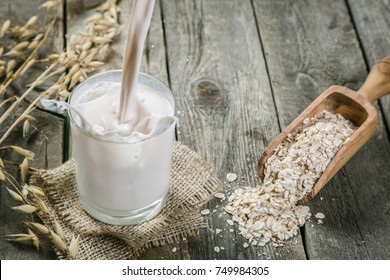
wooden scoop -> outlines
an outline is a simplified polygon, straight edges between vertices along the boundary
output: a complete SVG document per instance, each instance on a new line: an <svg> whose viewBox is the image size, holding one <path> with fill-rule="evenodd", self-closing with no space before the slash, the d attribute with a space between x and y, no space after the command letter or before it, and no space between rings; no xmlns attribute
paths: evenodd
<svg viewBox="0 0 390 280"><path fill-rule="evenodd" d="M262 180L264 177L264 165L268 158L273 154L276 147L291 133L297 128L302 125L304 119L319 113L325 109L333 113L338 113L358 127L351 136L349 142L342 146L325 170L314 186L311 192L298 202L302 204L307 202L317 194L322 188L338 171L368 140L372 136L376 129L378 121L377 109L371 104L376 100L390 92L390 55L376 63L370 72L361 88L356 92L345 87L339 86L332 86L326 90L317 98L285 129L272 141L261 156L258 162L258 173Z"/></svg>

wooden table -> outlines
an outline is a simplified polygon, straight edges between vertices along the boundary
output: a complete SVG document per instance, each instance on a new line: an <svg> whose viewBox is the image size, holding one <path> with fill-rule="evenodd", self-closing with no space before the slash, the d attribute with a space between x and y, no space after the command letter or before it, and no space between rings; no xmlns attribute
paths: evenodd
<svg viewBox="0 0 390 280"><path fill-rule="evenodd" d="M181 124L177 130L177 138L215 166L215 175L225 182L227 172L237 173L240 179L229 186L224 182L224 191L228 193L241 186L254 186L260 182L256 172L258 158L268 143L326 88L334 84L343 85L357 91L375 61L390 54L390 5L388 0L369 1L355 0L306 1L302 0L205 0L157 1L145 49L142 71L149 73L169 84L177 100L177 115ZM244 240L237 231L225 230L216 235L212 230L227 228L226 217L219 210L206 217L210 229L201 230L199 235L178 243L150 249L142 255L142 259L390 259L390 95L377 102L380 123L375 135L345 166L309 204L313 213L322 212L327 216L321 226L314 218L310 219L295 238L287 242L284 247L243 247ZM48 243L39 252L29 246L5 241L5 235L22 231L23 216L8 208L13 204L2 183L0 211L0 259L45 259L56 258ZM42 110L35 110L36 125L48 137L49 167L55 167L67 159L68 138L65 119ZM59 22L50 43L53 50L60 50L65 43L64 30L71 34L83 28L82 21L92 12L73 8L76 1L68 1L63 10L63 21ZM36 13L36 8L43 0L1 0L0 5L0 22L9 17L21 23ZM42 168L44 160L44 136L35 132L26 139L21 138L21 128L17 129L7 141L33 150L36 154L35 167ZM120 68L126 36L121 34L104 69ZM122 7L121 22L127 24L132 2L123 0L118 4ZM222 208L225 202L215 199L206 207L212 210ZM214 251L214 246L222 246L226 249L218 253ZM9 89L8 95L17 93L17 86ZM2 135L7 127L2 125L0 129ZM99 1L80 1L86 3Z"/></svg>

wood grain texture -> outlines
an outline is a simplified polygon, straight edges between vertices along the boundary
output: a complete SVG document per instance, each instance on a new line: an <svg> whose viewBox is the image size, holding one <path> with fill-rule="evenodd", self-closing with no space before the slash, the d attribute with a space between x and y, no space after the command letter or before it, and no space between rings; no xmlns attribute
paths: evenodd
<svg viewBox="0 0 390 280"><path fill-rule="evenodd" d="M63 134L63 120L48 113L36 110L31 114L36 120L35 126L39 129L39 132L33 129L24 140L22 136L22 127L20 126L11 134L6 143L19 146L35 152L35 160L30 163L32 167L39 168L44 168L46 153L48 158L49 168L53 168L62 164ZM3 238L7 235L17 233L25 233L26 229L22 222L29 219L26 215L19 213L14 210L10 209L10 207L18 205L9 195L5 187L11 187L1 182L0 187L0 235L1 239L0 246L0 259L52 259L57 258L51 246L51 242L46 241L43 237L40 251L38 251L30 244L16 243L8 242ZM21 162L23 158L17 154L6 151L1 151L1 158L17 162ZM14 167L6 170L12 170L11 174L20 182L21 181L19 171ZM1 135L5 132L5 128L9 126L7 122L0 130ZM46 152L46 136L48 146ZM22 108L17 110L20 114Z"/></svg>
<svg viewBox="0 0 390 280"><path fill-rule="evenodd" d="M49 168L56 167L62 163L63 155L63 120L48 113L38 110L36 110L30 115L37 119L33 123L39 131L32 128L25 140L22 136L22 124L10 135L5 144L17 145L35 152L36 156L34 161L30 163L33 167L40 168L44 168L46 152L46 142L45 137L49 138L47 152ZM26 216L9 208L16 205L6 190L9 186L0 182L0 259L53 259L56 257L51 247L51 242L44 241L39 252L28 244L13 243L6 241L4 237L9 234L20 233L27 231L21 222L26 220ZM24 1L22 0L5 0L0 2L0 16L1 20L10 18L13 24L23 25L28 19L37 13L39 5L45 1L41 0ZM44 65L39 65L30 71L28 77L19 78L7 91L5 96L17 95L24 90L28 79L32 79L44 70ZM62 49L63 40L62 31L62 20L60 20L55 27L53 35L47 42L47 47L41 50L45 52ZM27 102L32 98L28 98L26 102L23 102L13 118L12 116L8 121L1 125L0 132L2 136L10 124L10 120L15 118L19 114L28 106ZM5 150L1 152L1 158L19 162L23 159L14 153ZM11 168L13 176L20 181L19 171L15 168ZM5 41L4 38L0 40L0 45L6 46L11 41ZM40 17L39 22L41 23L47 19ZM31 97L35 96L36 92L31 94ZM0 96L0 101L4 98ZM0 116L3 112L4 111L0 111Z"/></svg>
<svg viewBox="0 0 390 280"><path fill-rule="evenodd" d="M256 171L257 157L265 147L279 132L278 124L264 60L251 3L250 1L185 1L162 1L167 48L170 83L177 102L177 111L179 120L178 139L193 149L214 166L216 175L224 182L224 193L229 194L236 188L244 186L255 186L259 181ZM207 217L210 228L201 232L200 236L189 239L189 252L191 259L304 259L305 255L300 237L287 241L285 247L276 249L271 246L243 248L244 239L239 234L236 227L229 226L226 221L230 216L222 211L226 201L215 199L206 206L212 211ZM231 185L227 184L225 177L228 172L238 173L239 179ZM213 250L215 246L226 248L218 253ZM216 229L223 229L221 233L215 234Z"/></svg>
<svg viewBox="0 0 390 280"><path fill-rule="evenodd" d="M157 1L145 48L141 69L170 85L176 98L179 121L178 139L198 152L215 167L215 173L224 183L224 191L227 195L236 188L260 183L256 171L258 157L279 132L284 128L321 93L332 84L343 85L357 91L366 77L367 71L379 59L389 54L389 1L339 0L322 1L264 0L184 0L180 1L163 0ZM382 111L377 130L373 137L320 192L309 205L313 213L322 212L326 215L323 225L318 225L314 217L307 223L300 236L287 242L286 247L242 248L244 240L233 227L226 225L227 215L221 210L226 201L215 199L205 207L212 211L206 218L210 229L200 230L200 235L177 243L149 249L140 258L151 259L306 259L389 259L390 229L390 143L383 118L390 127L390 97L383 97L380 102ZM8 208L14 204L1 183L0 188L0 259L51 259L56 257L47 242L38 253L32 246L7 242L3 237L7 234L22 232L24 216ZM49 139L49 166L54 167L61 164L63 143L63 120L50 114L37 110L32 115L37 118L38 127ZM66 28L69 35L83 29L85 19L94 12L92 8L105 0L67 0ZM0 5L0 21L9 17L20 23L32 16L42 0L1 0ZM43 167L44 149L44 137L35 131L23 140L20 127L7 141L36 151L35 167ZM121 68L126 36L124 31L113 46L104 70ZM133 0L120 0L121 23L127 25ZM61 20L50 42L55 50L63 46ZM225 177L228 172L236 172L240 177L235 183L227 184ZM23 90L21 82L10 88L9 94ZM225 247L219 254L214 251L214 246ZM4 133L7 124L0 126L0 134ZM12 155L11 160L20 160L18 156ZM369 65L365 65L363 51ZM224 230L217 235L215 229ZM5 150L0 155L5 157Z"/></svg>
<svg viewBox="0 0 390 280"><path fill-rule="evenodd" d="M280 123L283 129L325 89L333 84L344 85L356 91L367 75L363 57L344 1L265 1L255 0L254 4L271 80ZM323 225L318 225L313 217L305 226L305 245L308 259L388 259L390 252L382 245L390 243L390 237L387 233L390 229L388 210L390 191L389 185L390 173L379 166L389 166L390 158L389 141L381 121L377 130L372 138L321 191L309 204L313 213L323 212L326 217Z"/></svg>
<svg viewBox="0 0 390 280"><path fill-rule="evenodd" d="M346 1L349 5L357 32L370 68L379 60L386 56L390 55L390 16L389 18L390 10L390 2L387 0L372 1L368 6L367 1L361 0L355 0L353 1ZM390 120L390 96L380 98L381 107L387 123L389 128Z"/></svg>

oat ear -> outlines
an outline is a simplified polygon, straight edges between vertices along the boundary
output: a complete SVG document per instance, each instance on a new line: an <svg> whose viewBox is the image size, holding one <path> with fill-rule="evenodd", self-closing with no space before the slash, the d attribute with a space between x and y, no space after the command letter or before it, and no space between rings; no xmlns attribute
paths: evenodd
<svg viewBox="0 0 390 280"><path fill-rule="evenodd" d="M1 146L10 134L20 122L24 122L23 127L23 136L27 137L33 118L29 115L34 109L36 104L42 97L55 96L61 99L68 99L72 87L87 78L88 74L105 65L103 61L110 52L110 45L116 36L120 34L122 28L118 21L116 1L107 1L98 8L98 12L87 20L85 32L74 38L72 42L73 48L59 54L50 54L45 59L38 56L39 50L54 27L57 17L55 16L45 23L46 29L43 34L35 30L34 26L41 18L35 14L22 26L11 26L11 20L6 20L0 24L0 38L6 35L16 39L18 43L13 46L0 47L0 77L2 81L0 85L0 95L6 92L16 78L27 73L38 61L50 62L49 67L44 69L33 83L26 85L27 89L17 97L13 96L4 100L0 106L10 102L9 110L0 117L0 125L9 118L15 116L15 111L18 106L33 90L36 86L41 85L51 77L59 74L59 78L39 95L26 110L19 114L0 138L0 149L11 149L24 158L20 165L22 181L25 181L29 167L29 161L34 159L35 155L32 151L14 145L8 146ZM24 204L11 208L25 214L30 217L33 212L39 216L50 211L45 202L45 195L42 189L36 186L20 185L6 172L3 161L0 157L0 180L8 182L15 186L15 190L7 189L12 198ZM54 230L47 225L43 225L35 222L24 222L28 228L28 234L14 234L7 236L7 240L16 241L30 241L38 250L40 245L37 234L50 236L57 249L68 254L71 259L76 257L79 244L79 237L73 237L68 248L67 246L64 233L57 222ZM62 6L62 0L50 0L41 4L40 8L56 14L56 9Z"/></svg>

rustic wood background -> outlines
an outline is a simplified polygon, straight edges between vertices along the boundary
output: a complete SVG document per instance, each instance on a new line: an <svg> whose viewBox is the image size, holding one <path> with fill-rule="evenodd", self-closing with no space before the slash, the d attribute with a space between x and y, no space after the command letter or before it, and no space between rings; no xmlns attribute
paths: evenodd
<svg viewBox="0 0 390 280"><path fill-rule="evenodd" d="M177 138L214 165L215 173L224 183L224 191L228 193L240 186L254 186L260 182L256 172L258 158L267 144L325 89L334 84L341 85L357 90L376 61L390 54L390 4L388 0L369 1L359 0L271 0L181 0L157 0L141 70L159 78L171 87L177 101L177 113L180 124L177 130ZM207 207L212 211L207 218L209 229L201 230L199 235L177 243L150 249L142 255L142 259L390 259L390 95L377 102L380 122L375 135L345 166L309 204L313 213L322 212L326 215L323 225L318 225L314 218L308 221L297 237L287 242L284 247L276 248L271 246L243 248L244 240L236 230L230 232L222 208L225 202L215 198ZM39 252L30 246L5 241L4 235L21 232L23 216L9 209L13 204L2 183L0 190L0 259L53 259L55 255L47 242ZM68 140L66 119L40 110L34 111L38 127L48 137L49 167L56 167L68 158ZM64 29L69 35L83 29L83 19L91 14L91 7L100 1L67 0L64 5L63 18L58 24L46 51L59 50L66 45ZM0 0L0 23L9 17L15 22L23 23L34 14L43 0ZM26 139L21 138L21 129L14 132L7 142L29 148L37 154L34 167L43 168L45 139L40 133L34 133ZM126 38L122 34L113 47L113 52L104 69L120 69ZM122 9L120 17L122 24L128 23L132 0L122 0L119 4ZM239 180L227 185L225 177L228 172L238 173ZM22 84L17 84L6 95L16 94ZM215 253L214 246L226 247L223 251ZM0 127L0 133L4 133L7 124ZM213 233L217 228L224 230L218 234Z"/></svg>

